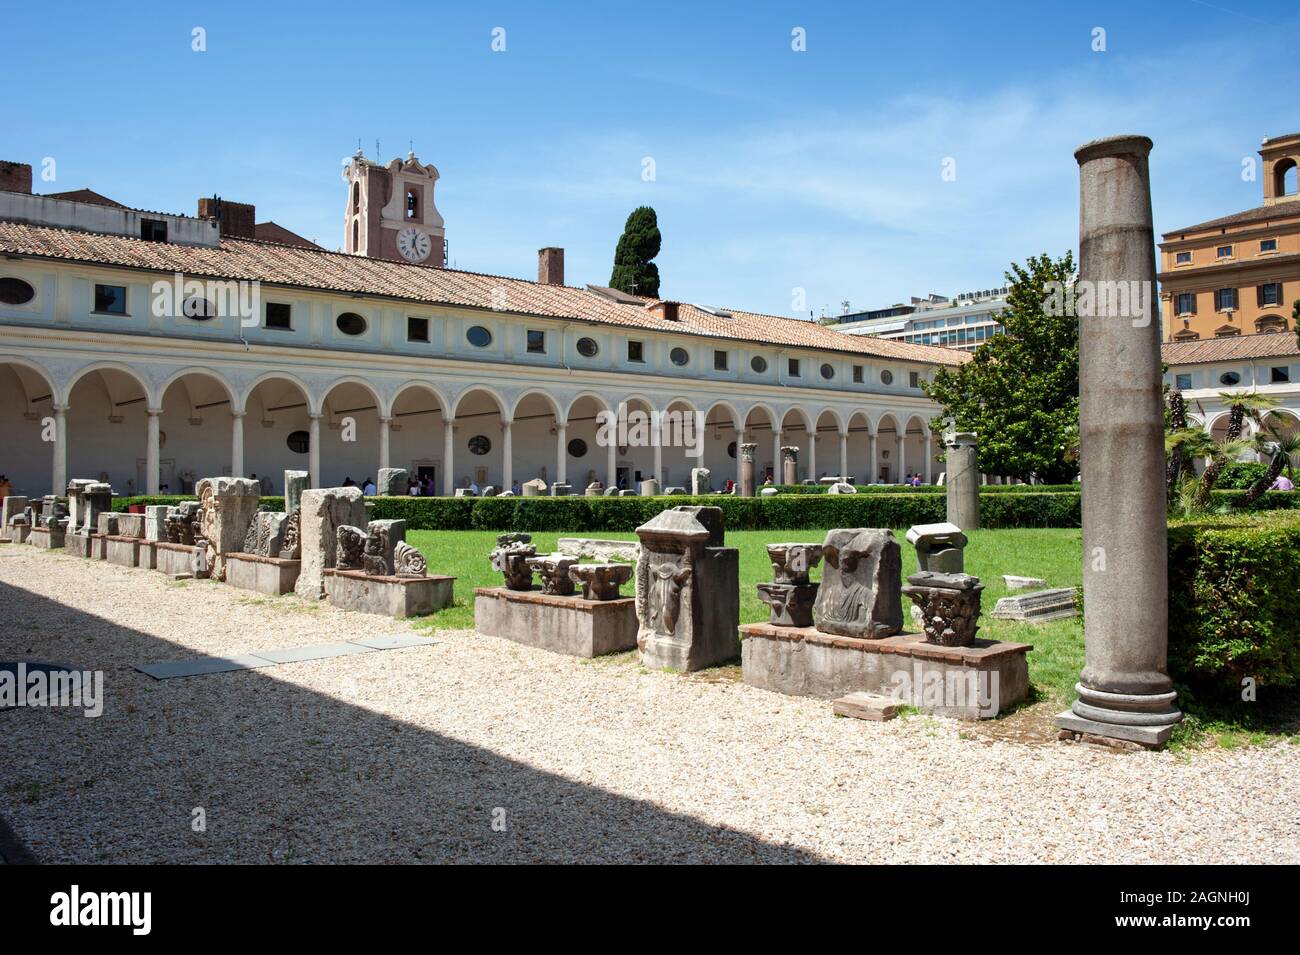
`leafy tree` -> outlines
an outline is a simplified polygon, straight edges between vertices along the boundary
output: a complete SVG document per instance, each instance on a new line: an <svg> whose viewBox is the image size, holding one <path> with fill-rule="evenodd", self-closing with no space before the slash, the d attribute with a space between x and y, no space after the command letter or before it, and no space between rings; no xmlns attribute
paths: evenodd
<svg viewBox="0 0 1300 955"><path fill-rule="evenodd" d="M1028 259L1024 267L1014 262L1005 276L1009 284L1008 306L999 319L1006 331L983 344L968 362L951 370L942 368L923 389L943 410L931 423L936 430L943 430L950 421L958 430L977 432L979 471L1053 483L1070 483L1077 472L1079 357L1078 324L1071 308L1059 306L1076 273L1073 255L1054 260L1046 253Z"/></svg>
<svg viewBox="0 0 1300 955"><path fill-rule="evenodd" d="M651 207L641 206L634 210L627 219L624 231L617 244L609 287L631 294L658 298L660 279L657 267L651 260L657 256L661 247L661 236L655 211Z"/></svg>

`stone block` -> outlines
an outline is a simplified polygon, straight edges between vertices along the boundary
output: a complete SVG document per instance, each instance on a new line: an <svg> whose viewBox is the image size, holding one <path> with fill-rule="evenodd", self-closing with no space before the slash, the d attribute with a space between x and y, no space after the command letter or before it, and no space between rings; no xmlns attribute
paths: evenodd
<svg viewBox="0 0 1300 955"><path fill-rule="evenodd" d="M833 701L832 709L833 715L872 721L888 721L896 717L902 704L888 696L862 692L849 694Z"/></svg>
<svg viewBox="0 0 1300 955"><path fill-rule="evenodd" d="M691 494L697 496L710 494L712 491L710 470L702 467L691 468L690 479Z"/></svg>
<svg viewBox="0 0 1300 955"><path fill-rule="evenodd" d="M917 550L919 571L949 574L959 574L964 572L964 551L968 539L957 525L947 522L916 525L908 530L906 538Z"/></svg>
<svg viewBox="0 0 1300 955"><path fill-rule="evenodd" d="M66 535L63 529L50 526L36 526L31 528L26 542L40 549L56 549L64 547Z"/></svg>
<svg viewBox="0 0 1300 955"><path fill-rule="evenodd" d="M557 546L558 552L571 556L602 561L617 559L627 560L633 562L638 559L640 552L640 544L636 541L587 538L563 537L558 539Z"/></svg>
<svg viewBox="0 0 1300 955"><path fill-rule="evenodd" d="M828 494L842 495L854 494L858 493L855 486L849 483L836 481L828 486L827 491Z"/></svg>
<svg viewBox="0 0 1300 955"><path fill-rule="evenodd" d="M1054 588L999 599L992 613L993 618L1020 621L1037 624L1054 620L1071 618L1077 615L1075 603L1075 591L1071 588Z"/></svg>
<svg viewBox="0 0 1300 955"><path fill-rule="evenodd" d="M569 496L573 492L570 484L557 482L551 486L551 496L556 497L560 497Z"/></svg>
<svg viewBox="0 0 1300 955"><path fill-rule="evenodd" d="M302 493L310 487L310 475L309 471L291 470L284 470L284 487L285 509L286 513L291 513L299 508Z"/></svg>
<svg viewBox="0 0 1300 955"><path fill-rule="evenodd" d="M658 480L652 478L640 481L640 496L658 496L661 490L661 486Z"/></svg>
<svg viewBox="0 0 1300 955"><path fill-rule="evenodd" d="M133 568L139 566L139 550L140 538L121 535L107 535L105 539L105 558L107 562L120 566Z"/></svg>
<svg viewBox="0 0 1300 955"><path fill-rule="evenodd" d="M235 587L271 596L278 596L293 592L300 570L300 561L283 559L276 557L235 553L226 556L226 582Z"/></svg>
<svg viewBox="0 0 1300 955"><path fill-rule="evenodd" d="M302 494L299 512L300 569L294 592L305 598L318 600L325 595L325 571L334 567L337 550L337 529L341 526L365 526L365 504L360 488L307 489Z"/></svg>
<svg viewBox="0 0 1300 955"><path fill-rule="evenodd" d="M378 495L387 496L406 496L408 492L408 470L400 468L379 468L376 484Z"/></svg>
<svg viewBox="0 0 1300 955"><path fill-rule="evenodd" d="M260 498L260 484L252 479L223 477L201 479L195 487L200 507L200 532L207 545L207 560L208 572L213 579L224 580L224 554L242 551L250 523L257 512Z"/></svg>
<svg viewBox="0 0 1300 955"><path fill-rule="evenodd" d="M398 618L426 615L449 606L453 598L454 576L431 576L420 578L367 575L364 571L327 569L323 571L326 595L330 604L341 609L377 614Z"/></svg>
<svg viewBox="0 0 1300 955"><path fill-rule="evenodd" d="M173 578L190 577L192 576L202 578L209 576L206 569L206 551L197 545L168 542L154 542L153 547L156 570ZM196 573L196 561L204 561Z"/></svg>
<svg viewBox="0 0 1300 955"><path fill-rule="evenodd" d="M8 529L13 517L24 514L29 503L27 496L11 495L6 495L0 507L0 529Z"/></svg>
<svg viewBox="0 0 1300 955"><path fill-rule="evenodd" d="M559 653L588 658L636 648L638 627L635 598L628 597L611 600L588 600L575 596L556 596L533 592L512 591L503 587L475 589L475 630L480 634L505 638L515 642Z"/></svg>
<svg viewBox="0 0 1300 955"><path fill-rule="evenodd" d="M1037 588L1046 588L1046 580L1041 578L1013 575L1003 575L1003 579L1007 589L1010 591L1025 590L1031 590Z"/></svg>
<svg viewBox="0 0 1300 955"><path fill-rule="evenodd" d="M166 519L169 509L168 505L145 505L145 529L144 536L147 541L167 541Z"/></svg>
<svg viewBox="0 0 1300 955"><path fill-rule="evenodd" d="M120 536L140 539L145 537L145 529L146 515L138 513L123 513L118 516L118 532Z"/></svg>

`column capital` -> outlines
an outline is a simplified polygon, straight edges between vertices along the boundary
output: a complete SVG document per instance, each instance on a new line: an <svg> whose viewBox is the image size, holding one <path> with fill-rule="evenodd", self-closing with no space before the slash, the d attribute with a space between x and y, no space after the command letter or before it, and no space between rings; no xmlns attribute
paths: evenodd
<svg viewBox="0 0 1300 955"><path fill-rule="evenodd" d="M243 410L235 410L231 409L231 414L233 418L243 418L247 413Z"/></svg>
<svg viewBox="0 0 1300 955"><path fill-rule="evenodd" d="M156 417L162 414L163 410L162 408L147 408L146 411L147 415L151 417Z"/></svg>

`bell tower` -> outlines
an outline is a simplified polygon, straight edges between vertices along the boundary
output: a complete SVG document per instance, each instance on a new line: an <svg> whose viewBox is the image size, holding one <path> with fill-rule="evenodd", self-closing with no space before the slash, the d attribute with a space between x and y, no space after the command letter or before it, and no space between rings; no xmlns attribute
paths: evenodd
<svg viewBox="0 0 1300 955"><path fill-rule="evenodd" d="M411 151L405 159L394 159L386 165L366 159L360 148L343 171L348 190L345 218L345 251L350 254L442 267L445 263L444 248L445 237L444 220L436 208L434 192L439 173L434 165L421 163Z"/></svg>
<svg viewBox="0 0 1300 955"><path fill-rule="evenodd" d="M1300 162L1300 132L1264 140L1259 151L1263 161L1264 205L1300 200L1300 190L1297 186L1297 167Z"/></svg>

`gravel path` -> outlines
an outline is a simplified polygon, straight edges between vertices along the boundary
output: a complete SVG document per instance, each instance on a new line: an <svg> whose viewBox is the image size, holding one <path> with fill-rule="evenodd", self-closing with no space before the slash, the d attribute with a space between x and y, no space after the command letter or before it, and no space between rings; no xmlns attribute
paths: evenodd
<svg viewBox="0 0 1300 955"><path fill-rule="evenodd" d="M1092 747L961 738L961 723L925 717L876 724L831 718L828 703L777 696L724 679L643 672L630 656L584 662L465 632L437 634L438 644L159 683L130 669L137 662L310 644L363 635L411 632L407 624L284 599L265 599L210 582L173 583L160 575L7 544L0 547L0 659L36 658L106 671L106 712L94 720L70 710L27 709L0 714L0 812L39 860L50 862L781 861L1300 863L1300 747L1288 744L1186 755L1113 752Z"/></svg>

